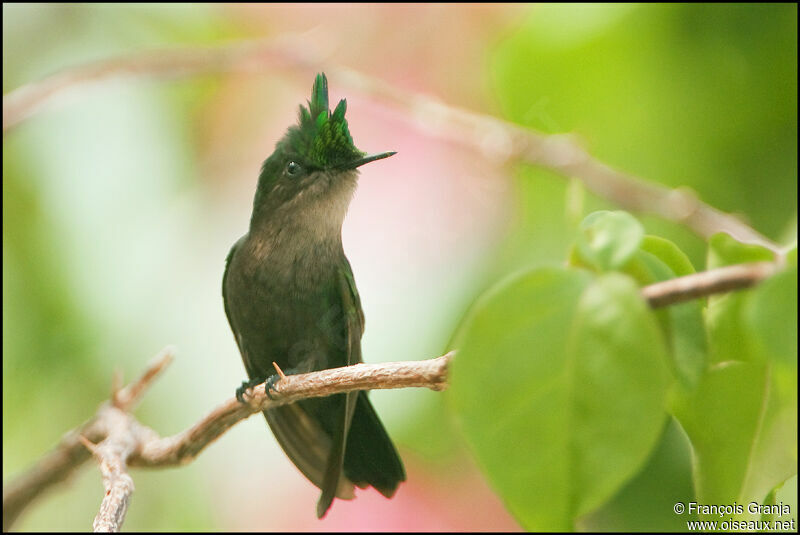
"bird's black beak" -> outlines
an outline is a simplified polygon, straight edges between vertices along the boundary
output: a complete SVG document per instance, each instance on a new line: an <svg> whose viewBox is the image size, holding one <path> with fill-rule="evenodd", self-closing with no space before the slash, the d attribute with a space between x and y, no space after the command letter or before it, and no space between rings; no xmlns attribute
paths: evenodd
<svg viewBox="0 0 800 535"><path fill-rule="evenodd" d="M345 169L355 169L363 165L371 162L389 157L397 153L395 151L391 151L389 152L379 153L377 154L369 155L343 165L342 168Z"/></svg>

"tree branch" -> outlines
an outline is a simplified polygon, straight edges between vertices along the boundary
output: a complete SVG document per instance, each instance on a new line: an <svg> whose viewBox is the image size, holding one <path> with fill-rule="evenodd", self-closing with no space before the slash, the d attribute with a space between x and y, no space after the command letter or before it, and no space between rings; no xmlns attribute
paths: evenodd
<svg viewBox="0 0 800 535"><path fill-rule="evenodd" d="M128 412L173 358L173 349L167 348L151 361L142 376L124 389L112 392L111 401L102 405L93 419L65 436L56 448L30 470L5 487L3 493L3 529L8 530L21 513L34 499L56 483L63 481L89 457L89 449L99 459L106 493L94 524L95 531L117 531L121 526L133 488L133 481L127 473L127 466L163 467L187 464L231 427L254 413L302 399L358 390L421 387L442 390L447 387L448 366L456 352L429 360L375 364L361 364L305 374L287 376L278 382L267 396L264 383L247 391L244 404L231 397L187 430L163 439L153 430L141 424ZM751 287L776 272L779 267L775 263L761 262L723 267L642 287L642 295L651 307L656 308L718 293Z"/></svg>
<svg viewBox="0 0 800 535"><path fill-rule="evenodd" d="M93 531L98 532L120 532L134 488L133 478L127 473L127 460L138 446L139 438L133 430L135 422L129 414L113 406L108 406L101 409L100 419L106 426L106 438L96 446L87 441L83 443L97 458L102 476L105 492L99 511L93 523Z"/></svg>
<svg viewBox="0 0 800 535"><path fill-rule="evenodd" d="M679 303L714 294L728 292L753 286L762 280L772 275L779 269L775 263L767 262L759 262L745 264L733 265L693 274L657 283L642 288L642 294L653 309Z"/></svg>
<svg viewBox="0 0 800 535"><path fill-rule="evenodd" d="M437 99L407 91L347 68L332 64L325 55L309 48L308 41L303 35L288 35L273 39L242 41L222 46L158 50L103 60L66 69L36 82L30 82L3 96L3 130L4 134L68 90L99 81L122 76L146 76L170 78L217 72L245 71L262 72L268 68L312 73L323 68L340 83L364 94L371 95L402 110L403 114L436 135L466 146L500 162L521 161L549 169L563 176L578 179L593 193L631 211L649 213L686 226L705 239L718 232L725 232L742 242L759 244L775 252L778 257L782 254L779 246L740 220L701 201L688 189L671 189L618 171L589 155L571 135L548 135L496 118L446 105Z"/></svg>
<svg viewBox="0 0 800 535"><path fill-rule="evenodd" d="M90 458L90 452L85 446L85 442L97 443L106 438L108 431L104 419L100 417L107 404L103 404L97 415L78 428L67 433L53 450L47 454L31 469L3 487L3 530L8 531L21 513L38 497L55 484L67 480L77 468ZM146 389L173 358L173 348L167 347L151 361L142 376L125 388L118 392L112 392L112 399L116 397L121 408L130 409L136 404Z"/></svg>
<svg viewBox="0 0 800 535"><path fill-rule="evenodd" d="M290 375L276 383L268 397L263 383L251 389L245 397L246 404L239 403L235 398L229 399L187 430L171 437L151 439L140 448L139 453L130 460L131 465L155 467L185 464L192 461L202 450L235 424L255 413L302 399L325 396L359 390L404 388L409 387L424 387L442 391L447 385L447 367L455 352L451 353L429 360L372 364L361 364L298 375Z"/></svg>
<svg viewBox="0 0 800 535"><path fill-rule="evenodd" d="M143 396L146 391L154 381L174 359L175 348L172 346L167 346L150 361L142 375L135 381L126 387L120 390L112 390L111 405L123 411L129 412L136 406Z"/></svg>
<svg viewBox="0 0 800 535"><path fill-rule="evenodd" d="M20 514L37 498L54 485L67 480L78 467L90 458L90 454L81 441L82 437L92 442L101 441L104 437L104 430L96 417L80 427L66 434L55 448L41 459L27 472L18 477L3 488L3 531L9 531Z"/></svg>
<svg viewBox="0 0 800 535"><path fill-rule="evenodd" d="M102 405L93 419L67 435L51 453L47 455L29 472L22 475L3 489L3 528L8 530L24 509L38 496L57 482L64 480L88 458L90 449L99 460L106 493L94 524L95 531L117 531L122 523L133 488L133 481L127 473L126 465L155 467L186 464L233 425L257 412L302 399L358 390L421 387L439 390L446 388L447 366L454 353L429 360L375 364L363 364L287 377L278 382L267 397L263 383L248 391L242 404L232 397L186 431L163 439L153 430L141 424L125 409L133 406L139 397L172 359L172 350L167 348L151 362L141 378L116 394L112 393L112 400L128 400L118 406L110 402Z"/></svg>

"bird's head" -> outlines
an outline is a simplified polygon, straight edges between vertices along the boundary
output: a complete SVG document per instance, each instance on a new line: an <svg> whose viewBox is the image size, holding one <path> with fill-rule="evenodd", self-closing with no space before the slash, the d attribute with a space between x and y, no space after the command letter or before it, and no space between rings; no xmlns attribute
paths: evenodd
<svg viewBox="0 0 800 535"><path fill-rule="evenodd" d="M332 113L329 108L327 80L323 72L316 76L308 106L300 106L298 124L291 126L277 144L273 153L264 163L260 174L254 209L254 219L257 212L274 212L288 208L293 210L313 206L319 209L319 203L344 204L345 211L356 185L357 168L364 164L391 156L396 152L387 152L369 155L357 149L353 142L345 116L347 100L341 99Z"/></svg>

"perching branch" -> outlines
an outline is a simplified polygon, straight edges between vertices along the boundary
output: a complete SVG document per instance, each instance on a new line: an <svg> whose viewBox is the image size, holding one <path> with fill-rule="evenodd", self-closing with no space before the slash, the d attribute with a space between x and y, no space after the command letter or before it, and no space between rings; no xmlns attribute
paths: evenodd
<svg viewBox="0 0 800 535"><path fill-rule="evenodd" d="M232 397L186 431L163 439L154 431L139 423L126 409L134 406L139 397L172 359L171 350L167 349L152 361L141 378L112 397L119 404L107 403L101 406L96 416L78 429L69 433L54 450L43 458L34 468L5 487L3 494L3 529L8 530L19 515L37 496L56 483L64 480L89 457L89 449L99 459L106 493L94 524L95 531L116 531L121 526L133 488L133 483L125 466L169 466L186 464L233 425L257 412L301 399L359 390L413 387L426 387L436 390L446 389L447 365L453 353L425 361L364 364L287 377L278 382L267 397L263 384L248 391L244 405Z"/></svg>
<svg viewBox="0 0 800 535"><path fill-rule="evenodd" d="M291 35L275 39L243 41L221 46L158 50L103 60L69 68L38 81L21 86L3 96L3 130L4 134L69 90L95 82L122 76L158 77L171 78L209 73L240 71L264 72L268 69L312 73L323 68L340 83L364 94L371 95L404 111L403 116L410 118L431 132L453 142L462 144L500 162L521 161L549 169L565 177L578 179L591 192L627 210L652 214L684 225L705 239L718 232L724 232L743 242L759 244L775 252L779 259L782 253L779 246L734 216L723 212L703 202L687 189L671 189L621 172L590 156L573 137L566 135L548 135L487 115L475 113L447 105L434 98L410 92L344 67L333 65L323 54L309 49L308 38Z"/></svg>
<svg viewBox="0 0 800 535"><path fill-rule="evenodd" d="M88 458L90 449L99 460L106 493L94 525L95 531L117 531L121 526L133 488L133 481L127 473L127 466L165 467L189 463L210 444L238 422L262 410L303 399L359 390L418 387L442 390L447 387L448 365L456 352L429 360L375 364L363 364L286 377L278 382L268 397L263 383L248 391L243 404L232 398L223 403L187 430L174 436L162 438L153 430L139 423L129 412L139 400L144 392L172 359L172 350L167 348L153 360L140 378L124 389L112 392L111 402L102 405L94 418L79 428L68 433L55 449L30 470L5 487L3 494L3 529L8 530L19 515L34 499L56 483L64 480ZM718 293L751 287L776 272L778 268L776 264L761 262L730 266L668 280L642 288L642 295L653 308L665 306Z"/></svg>
<svg viewBox="0 0 800 535"><path fill-rule="evenodd" d="M388 389L412 387L425 387L441 391L447 387L447 366L454 352L442 356L428 360L374 364L361 364L298 375L290 375L280 380L270 392L270 397L266 395L264 383L254 387L246 397L245 405L232 398L219 406L189 429L171 437L148 440L130 461L132 465L155 467L186 464L191 461L207 446L235 424L255 413L298 400L360 390Z"/></svg>

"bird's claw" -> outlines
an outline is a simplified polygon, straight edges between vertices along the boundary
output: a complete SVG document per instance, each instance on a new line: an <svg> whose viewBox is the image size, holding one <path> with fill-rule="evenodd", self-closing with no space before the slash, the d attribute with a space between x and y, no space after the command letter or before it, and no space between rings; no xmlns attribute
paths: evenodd
<svg viewBox="0 0 800 535"><path fill-rule="evenodd" d="M275 386L281 379L280 375L274 374L266 379L265 384L265 392L268 398L272 400L277 399L271 394L271 390L272 391L277 393Z"/></svg>
<svg viewBox="0 0 800 535"><path fill-rule="evenodd" d="M241 386L236 389L235 394L236 399L241 403L245 403L244 395L248 390L264 381L260 379L250 379L250 380L242 382Z"/></svg>
<svg viewBox="0 0 800 535"><path fill-rule="evenodd" d="M255 378L247 381L243 381L240 387L236 388L235 395L236 399L241 403L246 403L244 396L248 390L262 383L265 383L265 392L268 398L272 400L278 399L270 392L278 392L275 386L281 379L280 375L275 374L265 379Z"/></svg>

